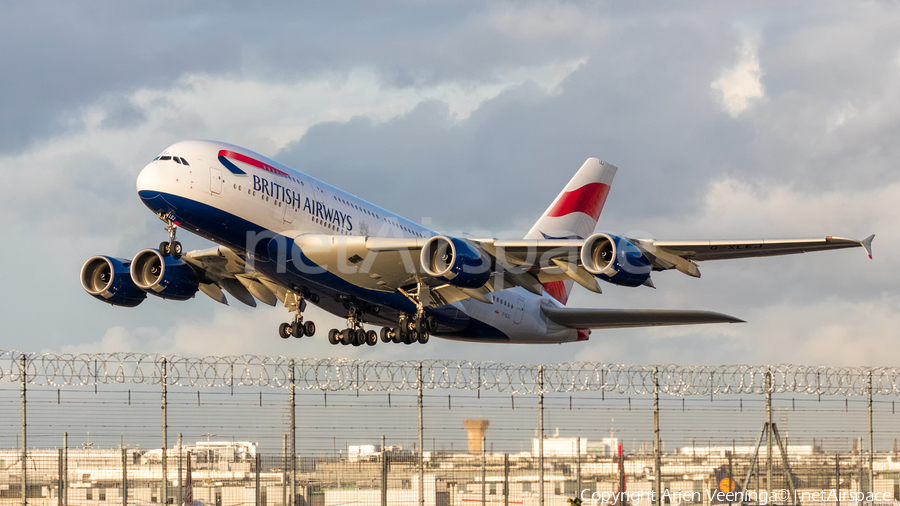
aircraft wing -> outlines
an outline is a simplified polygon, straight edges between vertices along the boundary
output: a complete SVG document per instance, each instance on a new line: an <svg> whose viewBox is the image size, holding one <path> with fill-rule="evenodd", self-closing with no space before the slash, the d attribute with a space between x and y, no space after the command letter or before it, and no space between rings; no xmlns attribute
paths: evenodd
<svg viewBox="0 0 900 506"><path fill-rule="evenodd" d="M689 310L656 310L634 309L599 309L561 308L549 306L545 306L541 309L548 319L567 327L579 329L597 329L702 324L713 323L742 323L744 320L716 312Z"/></svg>
<svg viewBox="0 0 900 506"><path fill-rule="evenodd" d="M465 238L465 242L476 247L489 258L491 271L488 281L480 288L462 288L428 275L423 268L420 256L429 238L386 238L315 234L301 234L293 240L307 258L316 266L358 286L378 291L407 293L422 284L432 288L432 307L467 298L490 302L488 294L493 291L518 286L541 295L541 283L572 279L593 292L601 293L598 279L585 268L582 262L582 248L586 241L580 239L512 240ZM873 235L861 241L834 237L814 239L734 241L695 241L685 242L644 240L625 238L650 260L653 270L677 269L689 275L699 277L696 261L781 255L863 246L870 255Z"/></svg>
<svg viewBox="0 0 900 506"><path fill-rule="evenodd" d="M701 261L773 256L858 247L863 247L871 260L872 256L871 242L874 238L874 234L860 241L858 240L830 236L822 238L802 239L778 239L723 241L672 241L630 240L650 258L655 270L677 269L686 274L696 277L701 276L695 262Z"/></svg>

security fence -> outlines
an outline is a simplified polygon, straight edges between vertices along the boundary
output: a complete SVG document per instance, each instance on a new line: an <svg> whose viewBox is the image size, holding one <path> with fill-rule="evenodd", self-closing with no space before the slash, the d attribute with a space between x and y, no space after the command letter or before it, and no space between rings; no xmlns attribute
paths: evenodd
<svg viewBox="0 0 900 506"><path fill-rule="evenodd" d="M435 506L477 504L562 505L575 496L593 504L675 505L756 504L821 504L833 506L900 501L900 462L896 443L900 426L894 399L900 394L900 370L892 368L839 368L796 366L637 366L591 363L528 365L440 360L409 362L255 357L189 357L133 354L45 355L0 350L0 505L87 506L178 504L289 506L362 504Z"/></svg>

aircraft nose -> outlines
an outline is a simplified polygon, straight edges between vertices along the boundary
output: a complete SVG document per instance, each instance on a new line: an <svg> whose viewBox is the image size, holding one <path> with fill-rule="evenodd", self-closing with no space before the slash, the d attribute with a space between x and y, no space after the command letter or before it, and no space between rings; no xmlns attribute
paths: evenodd
<svg viewBox="0 0 900 506"><path fill-rule="evenodd" d="M138 175L136 182L136 188L139 194L145 191L157 191L161 189L160 186L161 179L159 165L155 162L151 162L142 169Z"/></svg>

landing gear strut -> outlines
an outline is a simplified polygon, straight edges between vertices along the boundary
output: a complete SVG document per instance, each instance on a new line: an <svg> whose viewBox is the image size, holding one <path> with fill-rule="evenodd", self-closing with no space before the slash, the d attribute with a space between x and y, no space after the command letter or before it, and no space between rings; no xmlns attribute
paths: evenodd
<svg viewBox="0 0 900 506"><path fill-rule="evenodd" d="M316 329L315 322L309 321L304 322L302 314L306 307L306 297L293 292L288 292L284 304L288 310L295 313L293 322L289 323L282 323L279 327L279 335L284 339L291 337L300 338L307 336L314 336ZM313 294L307 297L315 303L319 298Z"/></svg>
<svg viewBox="0 0 900 506"><path fill-rule="evenodd" d="M183 250L181 243L176 240L176 234L178 225L173 215L169 214L162 218L167 223L166 230L169 236L169 240L161 242L159 248L160 254L164 257L172 256L175 260L181 258Z"/></svg>
<svg viewBox="0 0 900 506"><path fill-rule="evenodd" d="M332 344L352 345L357 347L365 344L369 346L374 346L377 342L378 336L375 331L366 331L362 326L362 312L358 306L346 300L343 304L348 311L348 328L343 330L331 329L328 335L329 342Z"/></svg>

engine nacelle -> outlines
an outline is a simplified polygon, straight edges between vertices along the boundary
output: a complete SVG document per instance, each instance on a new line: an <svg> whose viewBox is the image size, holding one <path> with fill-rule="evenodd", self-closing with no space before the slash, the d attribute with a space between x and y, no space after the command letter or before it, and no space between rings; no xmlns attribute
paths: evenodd
<svg viewBox="0 0 900 506"><path fill-rule="evenodd" d="M623 238L611 234L599 233L591 236L586 239L581 250L581 262L585 269L592 274L601 279L617 285L635 287L645 283L650 277L652 266L650 262L635 245Z"/></svg>
<svg viewBox="0 0 900 506"><path fill-rule="evenodd" d="M134 284L129 272L130 261L106 256L96 256L91 258L83 265L80 276L83 289L97 299L115 306L134 307L138 305L146 299L146 293Z"/></svg>
<svg viewBox="0 0 900 506"><path fill-rule="evenodd" d="M131 277L136 286L148 293L166 299L182 301L192 298L199 289L199 281L195 272L188 264L181 260L162 256L158 250L148 249L138 253L132 262L130 267Z"/></svg>
<svg viewBox="0 0 900 506"><path fill-rule="evenodd" d="M429 239L422 248L420 260L426 274L461 288L479 288L490 280L491 270L490 260L478 249L461 239L443 236L436 236Z"/></svg>

